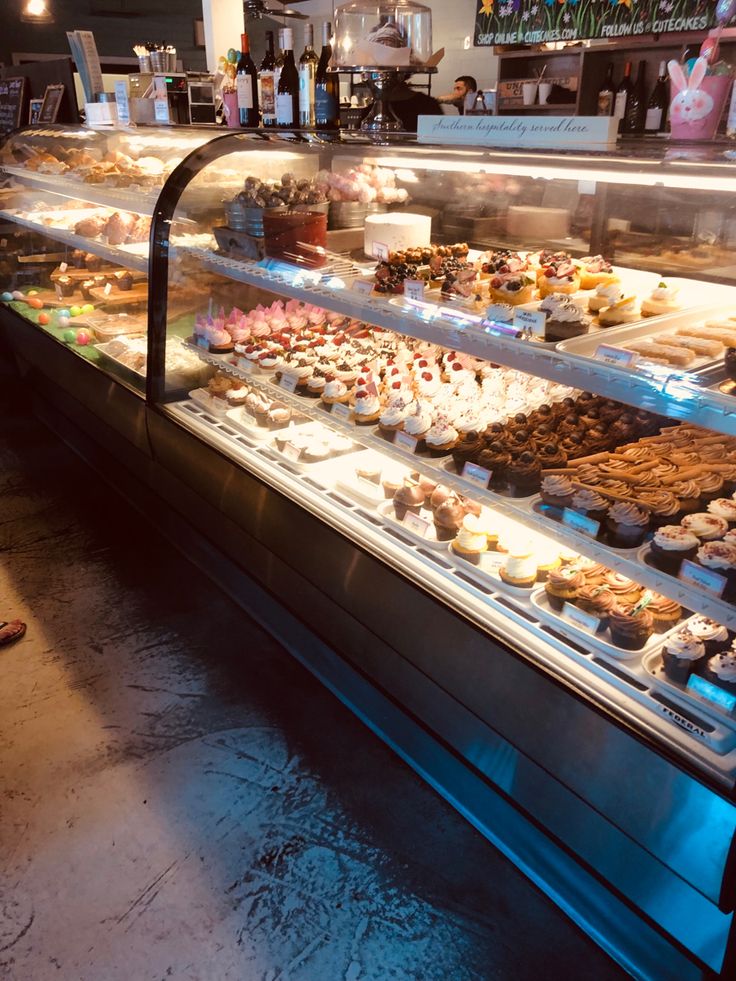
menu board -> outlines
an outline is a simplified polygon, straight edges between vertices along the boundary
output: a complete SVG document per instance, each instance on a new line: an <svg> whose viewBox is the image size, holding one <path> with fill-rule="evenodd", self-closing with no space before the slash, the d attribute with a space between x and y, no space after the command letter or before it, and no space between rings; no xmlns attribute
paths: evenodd
<svg viewBox="0 0 736 981"><path fill-rule="evenodd" d="M639 35L702 31L715 27L717 0L617 0L507 0L478 0L474 40L475 46L534 44L592 38L620 39Z"/></svg>
<svg viewBox="0 0 736 981"><path fill-rule="evenodd" d="M26 77L10 77L0 80L0 133L7 133L25 123Z"/></svg>

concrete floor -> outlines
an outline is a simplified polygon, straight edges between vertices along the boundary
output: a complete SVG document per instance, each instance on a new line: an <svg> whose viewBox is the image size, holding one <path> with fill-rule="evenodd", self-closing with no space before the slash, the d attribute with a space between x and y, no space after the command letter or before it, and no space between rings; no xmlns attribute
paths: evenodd
<svg viewBox="0 0 736 981"><path fill-rule="evenodd" d="M227 981L522 981L624 978L624 974L481 837L208 580L170 549L144 521L27 413L13 380L4 376L0 399L0 614L28 620L27 638L0 653L0 976L15 981Z"/></svg>

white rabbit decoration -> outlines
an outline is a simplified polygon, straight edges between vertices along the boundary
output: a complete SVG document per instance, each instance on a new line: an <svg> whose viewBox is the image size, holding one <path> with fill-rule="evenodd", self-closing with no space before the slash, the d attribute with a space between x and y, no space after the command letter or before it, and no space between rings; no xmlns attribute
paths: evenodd
<svg viewBox="0 0 736 981"><path fill-rule="evenodd" d="M677 93L672 101L670 109L670 118L673 124L696 124L701 122L709 116L714 107L714 101L710 94L703 90L700 86L707 72L708 62L705 57L701 57L696 60L689 78L685 74L681 65L676 60L671 60L668 65L669 74Z"/></svg>

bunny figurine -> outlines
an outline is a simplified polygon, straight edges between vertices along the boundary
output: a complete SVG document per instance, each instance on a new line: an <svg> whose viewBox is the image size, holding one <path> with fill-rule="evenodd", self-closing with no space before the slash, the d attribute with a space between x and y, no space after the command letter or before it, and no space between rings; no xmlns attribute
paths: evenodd
<svg viewBox="0 0 736 981"><path fill-rule="evenodd" d="M685 74L681 65L675 60L670 61L668 67L671 80L676 92L670 107L670 117L673 127L683 124L693 126L693 132L703 128L714 107L714 101L711 95L702 88L701 84L707 73L708 61L706 57L701 57L696 60L689 78Z"/></svg>

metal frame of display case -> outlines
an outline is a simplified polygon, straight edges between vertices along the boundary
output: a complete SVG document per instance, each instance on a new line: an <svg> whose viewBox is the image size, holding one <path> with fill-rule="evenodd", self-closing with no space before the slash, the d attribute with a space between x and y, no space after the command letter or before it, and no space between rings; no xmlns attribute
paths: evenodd
<svg viewBox="0 0 736 981"><path fill-rule="evenodd" d="M180 197L196 173L234 150L287 140L291 147L332 147L332 138L230 133L192 152L171 175L155 206L151 235L147 404L136 398L135 424L127 420L129 408L111 394L119 387L13 313L13 347L31 376L65 410L45 417L93 463L124 487L158 523L330 688L623 965L638 977L686 981L733 974L736 954L736 812L733 777L687 753L689 735L664 718L646 725L647 713L635 700L598 698L590 677L598 670L564 635L543 629L499 592L479 590L415 548L393 543L365 515L252 445L183 400L168 402L164 378L169 230ZM678 408L679 416L731 434L736 428L724 397L677 387L665 392L657 379L621 376L617 370L489 334L472 320L401 316L384 301L331 292L241 264L199 255L196 259L237 282L322 304L391 329L466 350L507 365L660 410ZM537 167L548 154L473 152L497 166ZM562 527L557 536L589 555L613 564L611 552ZM122 436L106 451L110 398L125 418L109 417L109 426ZM731 623L735 613L718 600L708 610ZM428 155L427 147L396 145L396 154ZM544 649L567 651L567 660L546 661ZM604 155L588 169L605 173L613 163ZM364 140L341 141L352 151L374 147ZM504 513L519 518L522 511L510 500ZM684 592L689 599L707 607L705 596ZM698 171L695 165L682 171L683 183ZM563 157L543 165L563 169ZM470 491L459 476L453 486ZM135 441L136 452L120 449ZM452 163L453 150L440 151Z"/></svg>

